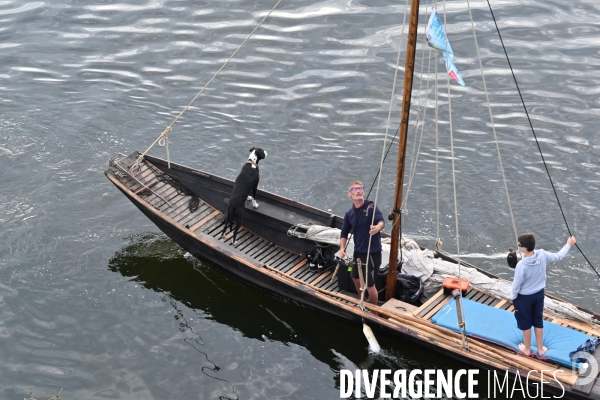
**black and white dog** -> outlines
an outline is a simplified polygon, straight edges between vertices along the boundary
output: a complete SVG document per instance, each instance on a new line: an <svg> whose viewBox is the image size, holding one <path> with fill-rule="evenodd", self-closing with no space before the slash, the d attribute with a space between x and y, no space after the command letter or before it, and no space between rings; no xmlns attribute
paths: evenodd
<svg viewBox="0 0 600 400"><path fill-rule="evenodd" d="M247 162L243 167L236 179L230 196L228 205L224 220L225 222L221 235L221 239L225 234L228 227L233 228L233 222L235 225L232 244L236 244L236 237L242 223L245 211L245 201L252 201L253 208L258 208L258 204L256 201L256 194L259 181L259 174L258 163L267 157L267 152L259 148L252 147L249 151L250 155Z"/></svg>

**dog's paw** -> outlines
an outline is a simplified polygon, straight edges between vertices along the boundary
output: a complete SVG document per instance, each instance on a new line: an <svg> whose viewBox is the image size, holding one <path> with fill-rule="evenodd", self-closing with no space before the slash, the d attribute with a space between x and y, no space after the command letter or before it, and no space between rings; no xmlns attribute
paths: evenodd
<svg viewBox="0 0 600 400"><path fill-rule="evenodd" d="M259 207L259 204L254 200L252 200L253 209L254 207L255 209Z"/></svg>
<svg viewBox="0 0 600 400"><path fill-rule="evenodd" d="M247 199L247 201L254 201L253 197L252 196L248 196Z"/></svg>

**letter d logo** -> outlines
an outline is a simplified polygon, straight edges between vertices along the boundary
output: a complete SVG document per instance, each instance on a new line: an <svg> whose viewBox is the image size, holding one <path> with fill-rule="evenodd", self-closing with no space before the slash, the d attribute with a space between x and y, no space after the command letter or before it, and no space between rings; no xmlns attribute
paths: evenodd
<svg viewBox="0 0 600 400"><path fill-rule="evenodd" d="M598 374L599 369L598 364L595 358L589 353L580 351L574 354L572 358L572 367L573 371L577 371L577 363L579 360L579 374L577 378L577 385L586 385L594 381Z"/></svg>

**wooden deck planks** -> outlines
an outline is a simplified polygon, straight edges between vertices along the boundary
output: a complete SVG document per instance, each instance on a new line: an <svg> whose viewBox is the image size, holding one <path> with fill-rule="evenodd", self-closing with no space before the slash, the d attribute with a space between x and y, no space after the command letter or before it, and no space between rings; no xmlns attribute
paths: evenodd
<svg viewBox="0 0 600 400"><path fill-rule="evenodd" d="M271 242L264 240L262 244L259 245L253 249L248 252L247 255L252 258L262 253L272 246L274 246L275 245Z"/></svg>
<svg viewBox="0 0 600 400"><path fill-rule="evenodd" d="M275 245L273 245L273 247L269 249L262 254L256 258L259 262L262 262L270 265L270 262L275 259L283 253L283 249Z"/></svg>
<svg viewBox="0 0 600 400"><path fill-rule="evenodd" d="M204 219L207 215L211 214L215 210L211 207L206 204L202 204L204 205L201 205L193 219L189 221L186 225L187 226L191 227L197 224L200 220Z"/></svg>
<svg viewBox="0 0 600 400"><path fill-rule="evenodd" d="M440 290L440 291L429 299L429 300L416 310L415 309L414 315L418 317L422 317L423 316L443 300L445 296L444 295L443 290Z"/></svg>
<svg viewBox="0 0 600 400"><path fill-rule="evenodd" d="M292 253L292 256L280 264L276 267L278 270L283 271L289 269L290 267L295 265L300 261L301 257L300 257L296 254Z"/></svg>
<svg viewBox="0 0 600 400"><path fill-rule="evenodd" d="M206 203L202 202L203 203L199 203L197 210L193 212L190 212L188 218L179 221L177 222L184 226L189 225L195 223L192 221L198 220L199 217L206 212L209 207Z"/></svg>
<svg viewBox="0 0 600 400"><path fill-rule="evenodd" d="M305 259L303 259L295 265L288 271L283 270L281 271L289 275L292 275L301 268L305 266L307 264L307 260Z"/></svg>
<svg viewBox="0 0 600 400"><path fill-rule="evenodd" d="M205 224L202 230L202 232L207 234L210 235L219 229L223 230L222 229L224 221L222 217L223 216L217 216L209 221Z"/></svg>
<svg viewBox="0 0 600 400"><path fill-rule="evenodd" d="M253 234L252 233L251 238L238 246L237 245L237 250L241 252L245 253L250 249L254 247L259 243L261 242L261 238L257 235Z"/></svg>
<svg viewBox="0 0 600 400"><path fill-rule="evenodd" d="M323 284L320 288L334 292L341 292L341 290L337 284L337 281L331 282L330 279L326 279Z"/></svg>
<svg viewBox="0 0 600 400"><path fill-rule="evenodd" d="M235 244L230 244L237 249L241 245L252 238L253 234L242 226L238 231ZM233 230L223 238L222 241L226 242L233 237ZM212 236L220 238L220 233L217 229Z"/></svg>
<svg viewBox="0 0 600 400"><path fill-rule="evenodd" d="M191 225L190 230L194 232L201 228L202 227L210 220L214 218L220 214L220 212L216 210L214 210L208 215L203 218L192 226Z"/></svg>
<svg viewBox="0 0 600 400"><path fill-rule="evenodd" d="M261 248L253 255L251 255L252 258L260 262L263 258L277 249L277 247L274 243L270 242L265 246Z"/></svg>
<svg viewBox="0 0 600 400"><path fill-rule="evenodd" d="M296 254L289 251L288 252L285 257L280 258L277 262L272 264L272 266L278 269L292 262L296 259L297 255Z"/></svg>
<svg viewBox="0 0 600 400"><path fill-rule="evenodd" d="M287 250L283 248L279 247L277 247L277 251L272 253L265 259L265 263L268 263L269 265L276 264L281 261L281 259L288 256L289 254Z"/></svg>
<svg viewBox="0 0 600 400"><path fill-rule="evenodd" d="M294 277L303 281L310 279L315 273L307 268L305 269L301 269L299 272L298 271Z"/></svg>

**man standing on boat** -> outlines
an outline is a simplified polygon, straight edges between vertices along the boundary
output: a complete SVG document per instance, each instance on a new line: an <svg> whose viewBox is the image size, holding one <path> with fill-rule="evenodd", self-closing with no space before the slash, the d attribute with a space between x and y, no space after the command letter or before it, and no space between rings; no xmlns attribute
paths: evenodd
<svg viewBox="0 0 600 400"><path fill-rule="evenodd" d="M354 238L354 260L361 260L363 267L363 275L366 279L369 301L373 304L377 305L378 295L375 285L376 270L378 271L382 258L381 253L382 251L380 231L384 228L385 224L382 214L372 201L365 200L363 184L359 181L354 181L350 186L348 196L353 200L353 205L350 210L346 212L340 235L340 258L346 258L346 245L349 233L352 231ZM353 268L351 275L357 291L360 295L360 282L358 268ZM369 259L367 273L365 274L364 268L367 257L367 252ZM373 213L376 214L373 221ZM372 219L374 225L371 225Z"/></svg>
<svg viewBox="0 0 600 400"><path fill-rule="evenodd" d="M516 266L512 289L512 297L514 308L514 314L517 321L518 328L523 331L524 342L518 345L519 350L529 357L531 353L531 326L534 327L538 356L543 356L548 349L543 345L543 325L544 291L546 280L546 262L557 262L563 259L576 241L574 236L569 237L566 243L558 253L552 253L541 250L535 250L535 236L531 233L526 233L518 236L518 243L519 251L523 253L523 257Z"/></svg>

